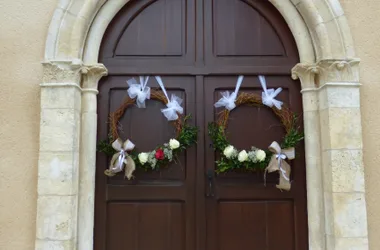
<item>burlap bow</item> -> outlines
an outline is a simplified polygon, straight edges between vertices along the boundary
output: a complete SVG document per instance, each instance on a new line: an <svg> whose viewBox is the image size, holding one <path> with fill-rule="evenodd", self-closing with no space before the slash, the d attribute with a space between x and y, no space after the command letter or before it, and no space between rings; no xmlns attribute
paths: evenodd
<svg viewBox="0 0 380 250"><path fill-rule="evenodd" d="M123 171L124 167L124 163L125 165L125 177L127 177L129 181L130 180L135 169L135 163L131 157L127 154L127 151L130 151L134 149L135 145L129 140L126 140L123 144L123 141L119 138L112 143L112 147L118 152L114 154L111 160L110 164L109 169L105 170L105 174L108 176L113 176L117 173Z"/></svg>
<svg viewBox="0 0 380 250"><path fill-rule="evenodd" d="M267 171L268 172L270 173L275 171L279 171L280 175L279 184L275 186L281 190L285 190L289 191L291 187L290 180L291 166L284 160L287 159L291 160L295 158L295 149L293 148L281 149L280 145L275 141L269 146L269 150L274 153L265 171L265 176Z"/></svg>

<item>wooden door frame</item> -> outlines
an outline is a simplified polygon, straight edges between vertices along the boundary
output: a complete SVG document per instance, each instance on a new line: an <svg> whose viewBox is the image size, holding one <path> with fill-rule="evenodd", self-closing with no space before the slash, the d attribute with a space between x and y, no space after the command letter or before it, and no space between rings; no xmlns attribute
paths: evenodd
<svg viewBox="0 0 380 250"><path fill-rule="evenodd" d="M295 38L300 56L300 61L289 74L295 79L301 79L304 117L307 178L309 241L309 248L315 250L345 249L349 246L368 250L367 222L362 153L362 141L359 84L359 61L355 56L350 30L342 9L338 0L320 0L317 6L313 0L268 0L278 9L288 24ZM44 74L41 86L41 108L37 216L36 249L74 249L85 250L92 249L93 243L95 172L97 87L99 79L108 73L104 65L98 63L98 54L103 35L109 23L116 14L129 0L60 0L56 9L49 29L45 52ZM58 176L48 174L54 166L60 169Z"/></svg>

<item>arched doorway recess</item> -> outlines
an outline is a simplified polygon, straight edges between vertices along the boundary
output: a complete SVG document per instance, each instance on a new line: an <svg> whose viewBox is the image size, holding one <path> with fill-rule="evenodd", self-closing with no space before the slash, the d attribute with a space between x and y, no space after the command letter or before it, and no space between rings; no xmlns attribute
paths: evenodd
<svg viewBox="0 0 380 250"><path fill-rule="evenodd" d="M269 0L283 16L296 40L300 61L292 70L292 78L301 80L304 117L307 188L308 204L309 249L346 249L351 246L360 249L368 249L365 193L362 154L362 142L359 91L359 61L355 56L350 30L342 9L338 0ZM98 62L98 53L103 35L109 23L128 0L99 1L83 0L60 0L50 26L46 46L43 80L41 84L41 114L36 249L92 249L93 240L95 155L97 118L96 112L97 88L99 79L107 73L107 69ZM60 176L52 176L48 174L51 166L60 165Z"/></svg>

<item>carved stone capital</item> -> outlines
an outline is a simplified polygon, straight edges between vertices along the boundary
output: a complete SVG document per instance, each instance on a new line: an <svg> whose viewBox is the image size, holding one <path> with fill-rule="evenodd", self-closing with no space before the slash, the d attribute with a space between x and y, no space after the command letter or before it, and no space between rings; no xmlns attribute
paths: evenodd
<svg viewBox="0 0 380 250"><path fill-rule="evenodd" d="M355 82L355 83L359 82L359 67L358 67L360 60L358 59L349 59L345 60L322 60L315 64L306 64L300 63L295 66L292 70L292 78L295 80L300 78L302 89L309 89L318 88L323 86L327 83L333 83L346 82L350 83Z"/></svg>
<svg viewBox="0 0 380 250"><path fill-rule="evenodd" d="M316 87L315 80L315 76L320 73L320 69L317 65L313 64L308 64L300 63L298 64L292 68L292 76L293 80L295 80L300 79L301 83L302 89L310 88L314 88Z"/></svg>
<svg viewBox="0 0 380 250"><path fill-rule="evenodd" d="M106 67L102 64L95 64L93 65L84 65L81 70L81 71L83 75L83 79L82 86L83 90L97 90L99 81L102 77L107 75L108 71Z"/></svg>
<svg viewBox="0 0 380 250"><path fill-rule="evenodd" d="M42 63L44 68L43 77L43 81L42 79L43 84L59 83L63 84L64 83L73 83L79 86L81 78L82 61L78 59L79 60L65 61L47 61Z"/></svg>
<svg viewBox="0 0 380 250"><path fill-rule="evenodd" d="M348 59L346 60L322 60L318 62L318 66L321 68L320 75L320 87L329 82L359 82L359 67L360 59Z"/></svg>

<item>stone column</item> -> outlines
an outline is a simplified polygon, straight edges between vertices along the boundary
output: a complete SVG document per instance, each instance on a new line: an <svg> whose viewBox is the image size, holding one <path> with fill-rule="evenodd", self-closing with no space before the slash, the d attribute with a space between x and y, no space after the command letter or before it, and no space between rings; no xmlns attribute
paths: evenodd
<svg viewBox="0 0 380 250"><path fill-rule="evenodd" d="M103 64L95 64L97 65L84 66L82 70L83 74L82 93L81 141L80 146L80 158L79 173L80 177L79 188L79 202L78 225L78 250L86 250L93 249L94 212L95 171L96 167L96 153L97 113L97 106L98 82L102 76L106 76L107 71Z"/></svg>
<svg viewBox="0 0 380 250"><path fill-rule="evenodd" d="M315 75L319 72L318 68L313 65L305 64L297 64L292 70L292 79L300 79L302 88L303 110L305 140L306 170L307 192L308 221L309 235L309 250L325 250L325 228L323 188L321 161L320 131L318 105L318 95L315 84Z"/></svg>
<svg viewBox="0 0 380 250"><path fill-rule="evenodd" d="M344 250L349 249L368 250L367 223L363 164L362 155L362 136L360 102L358 60L353 59L349 60L324 60L319 62L318 66L320 70L318 91L321 133L322 159L326 230L326 250Z"/></svg>
<svg viewBox="0 0 380 250"><path fill-rule="evenodd" d="M67 250L75 249L77 237L78 184L79 150L81 96L80 80L81 78L81 62L61 61L43 63L44 67L44 75L41 87L40 150L38 168L38 193L36 227L37 227L35 249L40 250L50 249L53 250Z"/></svg>

